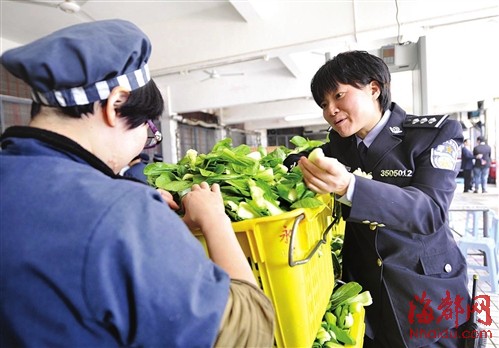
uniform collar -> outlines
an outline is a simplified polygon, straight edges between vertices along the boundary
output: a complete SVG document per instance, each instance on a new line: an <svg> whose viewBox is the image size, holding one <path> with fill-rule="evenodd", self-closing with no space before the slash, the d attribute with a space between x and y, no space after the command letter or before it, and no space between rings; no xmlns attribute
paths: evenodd
<svg viewBox="0 0 499 348"><path fill-rule="evenodd" d="M10 138L15 138L34 139L42 142L46 144L60 152L73 157L75 156L84 162L108 176L114 178L118 178L118 176L101 160L74 141L57 133L42 129L33 127L21 126L13 126L9 128L1 135L0 140L2 149L6 148L11 143Z"/></svg>
<svg viewBox="0 0 499 348"><path fill-rule="evenodd" d="M380 120L375 126L367 135L364 139L359 138L356 134L355 138L356 136L357 146L360 142L364 142L364 143L368 149L372 143L382 130L387 123L389 119L391 114L391 110L387 109L384 113Z"/></svg>
<svg viewBox="0 0 499 348"><path fill-rule="evenodd" d="M404 111L399 106L394 103L393 102L390 108L390 113L385 112L385 113L380 121L376 126L376 130L372 135L369 146L369 155L365 164L367 169L372 170L381 160L385 156L402 141L401 138L404 134L402 125L406 115ZM371 131L368 135L369 135L373 132Z"/></svg>

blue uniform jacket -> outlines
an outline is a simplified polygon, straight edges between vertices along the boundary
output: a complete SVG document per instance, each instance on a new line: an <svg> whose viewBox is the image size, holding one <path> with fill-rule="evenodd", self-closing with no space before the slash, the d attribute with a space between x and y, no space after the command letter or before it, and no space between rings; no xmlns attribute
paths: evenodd
<svg viewBox="0 0 499 348"><path fill-rule="evenodd" d="M457 148L463 142L462 129L458 122L447 119L437 127L414 126L414 122L406 122L408 118L416 121L393 102L390 120L368 149L368 162L362 167L358 154L355 136L343 138L333 131L329 133L330 142L322 146L326 156L336 158L352 172L359 167L374 178L356 177L356 184L351 207L342 204L342 214L346 222L345 237L343 249L343 281L358 281L373 297L373 304L366 308L366 334L372 338L378 329L393 333L399 332L408 347L426 346L439 338L410 337L410 330L443 331L465 321L469 295L467 288L467 272L466 261L458 248L448 225L448 209L454 194L457 170L439 169L432 163L443 159L438 157L437 147L449 140L455 140ZM424 292L429 302L429 310L434 314L431 322L420 321L423 305L416 300L415 296L421 298ZM395 315L397 327L391 327L386 319L388 311ZM451 302L450 307L438 308L447 296ZM464 313L455 310L454 303L460 299ZM447 316L443 319L436 321L442 314ZM411 303L417 307L411 309Z"/></svg>
<svg viewBox="0 0 499 348"><path fill-rule="evenodd" d="M476 159L474 163L474 167L477 168L490 168L491 164L491 148L489 145L485 144L479 144L474 147L473 151L473 155L475 156L479 154L482 154L482 159Z"/></svg>
<svg viewBox="0 0 499 348"><path fill-rule="evenodd" d="M475 158L472 152L467 148L463 146L461 156L462 164L461 168L464 170L472 170L474 166L474 158Z"/></svg>
<svg viewBox="0 0 499 348"><path fill-rule="evenodd" d="M144 173L144 170L147 164L143 162L140 162L135 164L128 169L123 173L123 176L127 178L134 178L141 181L145 183L147 183L147 177Z"/></svg>
<svg viewBox="0 0 499 348"><path fill-rule="evenodd" d="M207 258L203 248L176 214L169 209L156 190L143 184L118 177L101 161L72 141L54 133L26 127L12 127L3 134L0 161L1 204L0 303L1 334L0 347L101 347L126 346L161 347L211 347L215 341L228 297L230 281L227 274Z"/></svg>

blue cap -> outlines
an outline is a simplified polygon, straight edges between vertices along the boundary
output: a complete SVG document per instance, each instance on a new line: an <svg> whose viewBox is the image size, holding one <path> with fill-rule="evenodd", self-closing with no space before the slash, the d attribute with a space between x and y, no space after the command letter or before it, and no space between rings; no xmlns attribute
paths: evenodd
<svg viewBox="0 0 499 348"><path fill-rule="evenodd" d="M149 162L150 158L148 154L143 152L139 154L139 158L144 162Z"/></svg>
<svg viewBox="0 0 499 348"><path fill-rule="evenodd" d="M151 79L147 63L151 53L151 45L149 39L136 25L124 20L105 20L79 24L62 29L29 44L5 52L0 59L5 68L15 76L21 79L32 87L32 98L37 102L45 105L63 107L79 105L84 105L108 98L111 90L117 86L122 86L131 91L143 86Z"/></svg>
<svg viewBox="0 0 499 348"><path fill-rule="evenodd" d="M160 154L154 154L153 159L154 162L163 162L163 156Z"/></svg>

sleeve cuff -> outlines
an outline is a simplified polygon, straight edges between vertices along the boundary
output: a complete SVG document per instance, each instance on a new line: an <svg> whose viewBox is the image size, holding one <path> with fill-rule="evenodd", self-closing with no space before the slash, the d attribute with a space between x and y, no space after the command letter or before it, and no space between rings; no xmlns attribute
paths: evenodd
<svg viewBox="0 0 499 348"><path fill-rule="evenodd" d="M352 206L352 199L355 187L355 181L356 183L355 175L350 173L351 177L350 183L349 185L346 193L342 196L336 197L336 200L342 204L346 205L347 206Z"/></svg>

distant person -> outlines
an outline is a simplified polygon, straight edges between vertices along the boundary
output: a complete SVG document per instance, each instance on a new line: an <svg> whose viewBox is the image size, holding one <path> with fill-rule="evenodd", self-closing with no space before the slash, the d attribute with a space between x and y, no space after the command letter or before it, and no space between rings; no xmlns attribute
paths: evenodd
<svg viewBox="0 0 499 348"><path fill-rule="evenodd" d="M160 154L154 154L153 158L153 162L155 163L159 162L163 162L163 156Z"/></svg>
<svg viewBox="0 0 499 348"><path fill-rule="evenodd" d="M483 136L478 136L477 141L478 145L474 146L473 153L475 160L473 171L474 181L475 188L474 193L479 193L479 186L482 190L482 193L487 193L487 182L490 168L491 164L491 147L487 145Z"/></svg>
<svg viewBox="0 0 499 348"><path fill-rule="evenodd" d="M465 139L463 143L461 154L461 167L463 171L464 185L464 193L471 192L473 183L472 182L472 175L475 157L470 149L470 143L469 139Z"/></svg>
<svg viewBox="0 0 499 348"><path fill-rule="evenodd" d="M128 165L129 167L123 174L124 177L137 179L147 184L147 177L144 173L144 169L149 161L149 156L146 152L142 152L133 159Z"/></svg>

